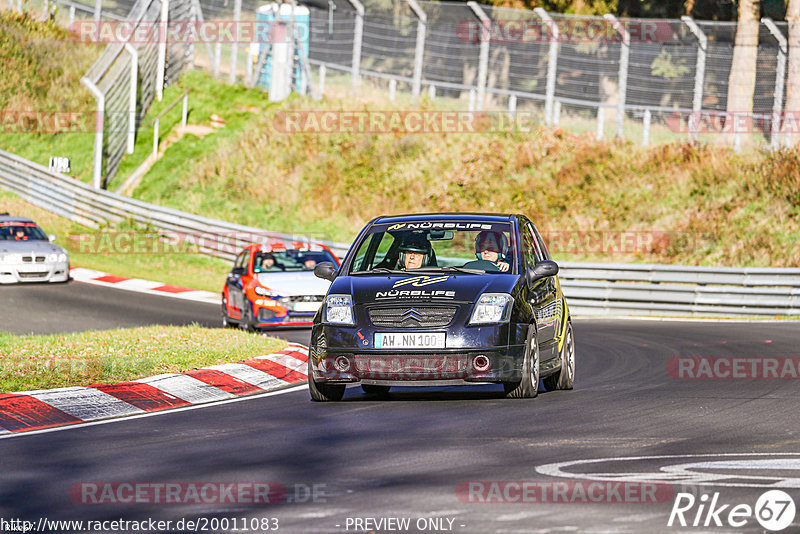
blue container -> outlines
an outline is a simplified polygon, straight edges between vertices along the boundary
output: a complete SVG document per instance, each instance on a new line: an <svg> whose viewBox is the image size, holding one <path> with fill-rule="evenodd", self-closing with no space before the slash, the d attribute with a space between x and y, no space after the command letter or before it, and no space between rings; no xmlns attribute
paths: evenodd
<svg viewBox="0 0 800 534"><path fill-rule="evenodd" d="M279 45L291 42L290 29L292 5L272 3L261 6L257 11L257 23L274 23L278 21L285 24L281 27L275 27L269 33L274 43L254 43L258 48L258 55L256 55L256 61L264 47ZM295 6L294 15L299 45L303 52L293 74L294 80L293 89L298 88L301 92L305 92L306 79L303 73L304 61L308 58L310 29L310 10L304 6ZM273 48L269 49L263 71L257 80L257 84L269 90L271 75L271 52ZM295 50L295 55L299 51Z"/></svg>

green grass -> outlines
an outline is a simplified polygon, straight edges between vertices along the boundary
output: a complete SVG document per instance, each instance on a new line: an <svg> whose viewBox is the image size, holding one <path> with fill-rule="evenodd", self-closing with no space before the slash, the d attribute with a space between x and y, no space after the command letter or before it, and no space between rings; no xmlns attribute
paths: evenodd
<svg viewBox="0 0 800 534"><path fill-rule="evenodd" d="M230 262L199 254L190 249L182 249L183 253L115 253L114 250L131 250L125 245L131 241L119 240L119 247L114 245L116 232L123 232L126 236L138 231L132 227L124 224L108 233L87 228L24 201L14 194L0 190L0 211L32 218L48 233L57 235L56 243L66 248L70 254L71 265L99 270L120 276L139 278L215 292L221 291L226 274L230 269ZM165 250L157 245L143 240L147 250L154 251Z"/></svg>
<svg viewBox="0 0 800 534"><path fill-rule="evenodd" d="M207 329L196 326L180 327L153 326L139 328L40 336L22 336L0 333L0 393L58 387L111 383L133 380L162 373L181 372L223 363L238 362L254 357L269 354L286 347L287 341L230 329Z"/></svg>

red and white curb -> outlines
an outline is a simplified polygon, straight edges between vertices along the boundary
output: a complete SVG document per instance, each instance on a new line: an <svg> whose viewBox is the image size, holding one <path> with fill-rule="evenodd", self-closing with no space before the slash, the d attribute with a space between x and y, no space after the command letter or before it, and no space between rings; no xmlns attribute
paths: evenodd
<svg viewBox="0 0 800 534"><path fill-rule="evenodd" d="M213 402L277 389L307 381L308 348L299 344L289 344L288 348L269 355L252 358L243 362L218 365L182 373L169 373L128 382L9 393L0 395L0 436L52 427L145 413L189 405Z"/></svg>
<svg viewBox="0 0 800 534"><path fill-rule="evenodd" d="M221 300L220 294L208 291L194 289L135 278L131 278L113 275L95 270L77 267L70 268L70 274L73 280L81 282L143 293L155 294L188 300L220 304Z"/></svg>

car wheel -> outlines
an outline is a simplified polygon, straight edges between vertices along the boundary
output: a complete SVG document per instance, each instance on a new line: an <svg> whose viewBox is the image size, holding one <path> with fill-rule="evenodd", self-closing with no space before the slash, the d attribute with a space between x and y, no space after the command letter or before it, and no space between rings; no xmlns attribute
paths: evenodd
<svg viewBox="0 0 800 534"><path fill-rule="evenodd" d="M539 369L539 349L533 326L530 325L525 346L525 352L523 361L522 378L519 382L505 384L505 389L506 397L511 398L534 398L538 395Z"/></svg>
<svg viewBox="0 0 800 534"><path fill-rule="evenodd" d="M572 390L574 385L575 361L575 355L574 340L571 322L568 321L565 334L565 338L560 355L561 367L558 372L544 379L544 384L548 391L557 390Z"/></svg>
<svg viewBox="0 0 800 534"><path fill-rule="evenodd" d="M337 401L341 400L344 394L346 386L345 384L338 384L318 383L314 380L311 365L311 358L309 358L308 365L308 380L309 390L311 397L314 401L321 402Z"/></svg>
<svg viewBox="0 0 800 534"><path fill-rule="evenodd" d="M227 313L227 300L223 295L222 300L221 310L222 322L222 328L229 328L233 326Z"/></svg>
<svg viewBox="0 0 800 534"><path fill-rule="evenodd" d="M390 390L391 386L370 384L362 384L361 387L365 394L372 395L383 396L388 394Z"/></svg>
<svg viewBox="0 0 800 534"><path fill-rule="evenodd" d="M248 332L254 332L255 328L253 322L251 308L249 301L245 301L244 309L242 311L242 319L240 323L240 327L244 330Z"/></svg>

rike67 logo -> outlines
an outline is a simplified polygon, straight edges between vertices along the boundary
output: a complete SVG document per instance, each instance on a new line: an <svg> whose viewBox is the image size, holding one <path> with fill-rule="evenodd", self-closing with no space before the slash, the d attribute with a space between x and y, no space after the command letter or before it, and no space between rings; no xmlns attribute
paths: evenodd
<svg viewBox="0 0 800 534"><path fill-rule="evenodd" d="M713 495L703 494L698 497L690 493L678 493L668 520L667 526L694 527L738 527L753 526L753 520L769 531L780 531L786 529L793 522L796 512L795 503L790 495L780 490L768 490L759 497L753 506L742 503L738 504L722 503L720 499L720 493L716 491Z"/></svg>

